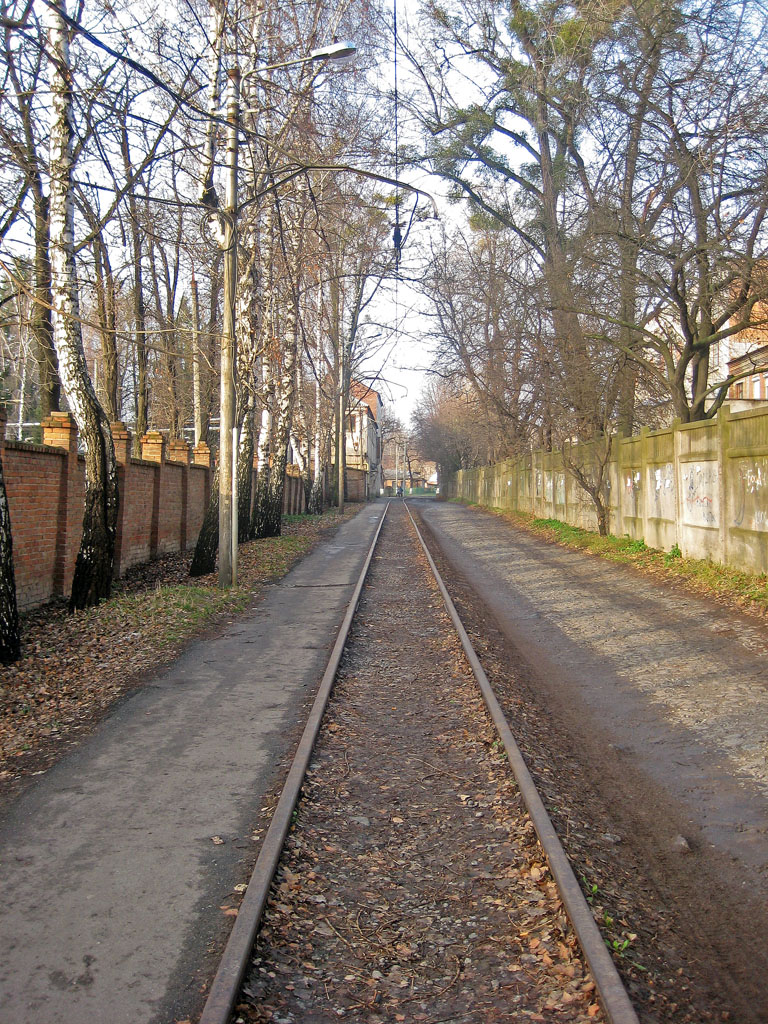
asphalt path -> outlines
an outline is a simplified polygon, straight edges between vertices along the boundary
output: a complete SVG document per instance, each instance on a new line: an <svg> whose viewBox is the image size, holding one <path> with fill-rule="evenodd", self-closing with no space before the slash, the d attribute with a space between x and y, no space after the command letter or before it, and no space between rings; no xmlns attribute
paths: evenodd
<svg viewBox="0 0 768 1024"><path fill-rule="evenodd" d="M363 509L269 590L254 612L232 622L220 637L194 644L175 663L121 703L90 738L33 784L0 818L0 1023L8 1024L166 1024L195 1015L201 1006L212 952L221 944L228 920L223 911L243 873L243 862L252 850L251 831L265 797L280 777L305 719L384 506L383 502Z"/></svg>
<svg viewBox="0 0 768 1024"><path fill-rule="evenodd" d="M679 830L742 866L742 886L768 894L768 640L762 623L586 554L546 543L488 512L448 503L414 502L444 556L490 611L501 630L532 670L542 698L587 755L612 752L606 770L615 773L617 760L646 784L634 794L626 783L624 800L646 801L653 817L654 797L678 812L654 826L670 833L662 842L679 843Z"/></svg>

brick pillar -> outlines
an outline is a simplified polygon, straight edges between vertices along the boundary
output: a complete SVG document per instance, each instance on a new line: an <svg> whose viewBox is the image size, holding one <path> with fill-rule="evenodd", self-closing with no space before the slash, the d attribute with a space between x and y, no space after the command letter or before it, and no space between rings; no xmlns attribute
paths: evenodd
<svg viewBox="0 0 768 1024"><path fill-rule="evenodd" d="M115 577L121 576L123 571L123 536L126 510L128 499L129 476L132 450L132 435L123 422L115 421L110 424L114 447L117 466L119 500L115 542L114 573Z"/></svg>
<svg viewBox="0 0 768 1024"><path fill-rule="evenodd" d="M154 476L152 518L150 533L150 558L156 557L159 549L160 509L163 479L162 481L166 442L165 437L158 431L150 431L141 438L142 460L156 463L157 467Z"/></svg>
<svg viewBox="0 0 768 1024"><path fill-rule="evenodd" d="M118 464L124 466L128 464L131 458L132 440L131 434L123 422L117 421L110 424L114 447L116 460Z"/></svg>
<svg viewBox="0 0 768 1024"><path fill-rule="evenodd" d="M0 462L4 456L6 427L7 423L7 413L4 406L0 405Z"/></svg>
<svg viewBox="0 0 768 1024"><path fill-rule="evenodd" d="M192 454L192 461L195 466L211 467L211 452L207 442L201 441L194 447Z"/></svg>
<svg viewBox="0 0 768 1024"><path fill-rule="evenodd" d="M43 443L49 446L63 448L68 451L77 451L77 427L70 413L66 412L53 412L47 419L42 422L43 434Z"/></svg>
<svg viewBox="0 0 768 1024"><path fill-rule="evenodd" d="M162 464L165 460L166 439L159 431L150 431L141 438L141 456L142 460L158 463Z"/></svg>
<svg viewBox="0 0 768 1024"><path fill-rule="evenodd" d="M188 517L188 497L190 454L190 445L182 439L174 439L169 442L168 449L168 462L182 465L181 500L181 507L179 517L178 529L179 551L185 551L187 547Z"/></svg>
<svg viewBox="0 0 768 1024"><path fill-rule="evenodd" d="M207 509L210 501L212 481L211 462L211 451L208 445L205 441L200 441L194 448L192 452L192 461L195 466L205 467L207 471L205 475L205 482L203 498L204 509Z"/></svg>
<svg viewBox="0 0 768 1024"><path fill-rule="evenodd" d="M84 483L80 469L77 446L78 434L75 422L69 412L53 412L42 424L43 444L65 450L65 457L62 461L56 529L56 549L53 585L53 593L58 596L64 596L71 586L77 554L82 534Z"/></svg>
<svg viewBox="0 0 768 1024"><path fill-rule="evenodd" d="M187 466L190 464L190 447L188 443L180 438L169 441L167 458L169 462L181 463Z"/></svg>

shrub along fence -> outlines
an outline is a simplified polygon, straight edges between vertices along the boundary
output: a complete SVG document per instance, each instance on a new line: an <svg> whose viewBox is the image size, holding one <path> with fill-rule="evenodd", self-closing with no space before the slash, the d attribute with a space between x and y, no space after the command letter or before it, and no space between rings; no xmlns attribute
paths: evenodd
<svg viewBox="0 0 768 1024"><path fill-rule="evenodd" d="M0 454L3 462L13 538L13 556L18 605L23 611L69 592L81 539L84 504L84 458L78 454L76 425L68 413L55 413L42 423L44 444L28 444L5 439L5 415L0 409ZM168 553L185 551L195 545L209 499L212 480L211 453L205 442L192 449L184 440L168 441L160 432L151 431L141 439L142 459L131 458L131 434L121 422L111 424L118 467L120 500L115 555L115 576L123 575L129 567ZM291 469L285 480L283 511L296 514L305 511L303 482Z"/></svg>
<svg viewBox="0 0 768 1024"><path fill-rule="evenodd" d="M715 419L685 424L676 421L669 430L647 431L629 438L612 437L605 491L610 533L644 540L649 546L669 550L676 544L686 557L708 559L755 572L768 572L768 406L732 414L724 407ZM567 461L587 472L598 456L591 446L574 446L562 452L533 451L524 458L455 473L440 482L443 495L468 500L491 507L523 511L544 518L552 518L589 529L596 529L597 521L593 502L567 469Z"/></svg>

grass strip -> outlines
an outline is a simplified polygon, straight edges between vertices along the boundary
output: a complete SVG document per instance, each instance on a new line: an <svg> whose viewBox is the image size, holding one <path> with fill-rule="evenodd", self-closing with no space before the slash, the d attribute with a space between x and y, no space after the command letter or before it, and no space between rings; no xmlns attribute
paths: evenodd
<svg viewBox="0 0 768 1024"><path fill-rule="evenodd" d="M543 539L571 549L580 550L616 563L632 567L645 575L664 581L678 583L701 596L713 596L721 602L761 616L768 614L768 575L750 573L707 560L683 557L677 544L667 552L647 546L644 540L610 535L603 537L597 533L550 518L540 518L528 513L489 507L490 512ZM460 504L477 505L460 499L451 499Z"/></svg>

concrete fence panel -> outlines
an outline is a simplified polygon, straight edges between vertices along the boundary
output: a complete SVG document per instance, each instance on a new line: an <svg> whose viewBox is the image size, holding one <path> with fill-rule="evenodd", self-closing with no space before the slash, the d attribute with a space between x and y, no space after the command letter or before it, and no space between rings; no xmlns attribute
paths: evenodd
<svg viewBox="0 0 768 1024"><path fill-rule="evenodd" d="M611 439L611 459L607 468L605 494L611 533L645 541L649 546L669 550L677 544L685 556L716 561L756 572L768 572L768 405L732 415L726 407L712 420L687 424L677 421L667 430L649 432L646 428L636 437ZM534 451L520 459L458 472L441 481L441 493L491 507L522 511L543 518L555 518L583 528L596 529L595 506L566 465L588 466L597 456L595 448L585 445L567 449L565 461L559 452Z"/></svg>

